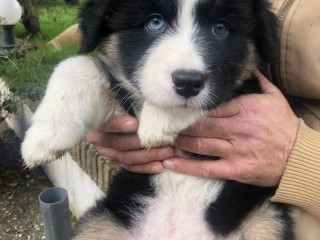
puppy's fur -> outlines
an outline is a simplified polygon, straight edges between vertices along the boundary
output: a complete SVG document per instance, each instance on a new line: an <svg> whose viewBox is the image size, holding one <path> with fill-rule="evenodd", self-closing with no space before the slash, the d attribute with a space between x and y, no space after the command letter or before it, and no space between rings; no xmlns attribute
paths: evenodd
<svg viewBox="0 0 320 240"><path fill-rule="evenodd" d="M34 116L32 125L28 131L22 147L22 153L28 167L32 167L55 159L82 139L88 129L98 129L103 121L117 114L129 113L138 117L140 122L138 133L142 144L146 148L172 143L180 131L194 123L210 110L239 95L247 93L261 92L258 82L253 75L254 69L275 59L277 33L275 16L270 12L268 2L263 0L92 0L82 9L80 27L83 34L81 49L85 53L97 48L100 54L100 60L84 56L73 57L61 63L55 70L51 78L44 98ZM261 188L226 180L200 178L168 172L155 176L134 174L122 170L114 179L106 198L101 201L82 218L73 239L135 239L139 240L214 239L247 240L268 239L272 240L293 239L290 220L285 206L269 202L269 198L274 194L274 188Z"/></svg>

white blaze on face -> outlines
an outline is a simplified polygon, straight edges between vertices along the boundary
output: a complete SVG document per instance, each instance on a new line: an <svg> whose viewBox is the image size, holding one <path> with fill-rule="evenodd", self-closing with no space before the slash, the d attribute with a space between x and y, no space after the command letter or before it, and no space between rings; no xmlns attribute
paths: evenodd
<svg viewBox="0 0 320 240"><path fill-rule="evenodd" d="M146 100L161 107L172 106L182 106L186 104L184 99L177 94L173 88L172 75L174 71L183 69L190 70L205 71L205 66L201 54L201 48L195 44L193 40L196 32L195 13L195 7L200 0L180 0L179 3L180 6L177 14L177 18L172 29L167 29L165 33L161 36L159 38L149 50L145 58L140 62L140 66L135 75L135 79L139 85ZM200 102L208 94L208 90L204 89L199 95L192 98L195 104Z"/></svg>
<svg viewBox="0 0 320 240"><path fill-rule="evenodd" d="M195 15L194 13L196 5L201 1L199 0L180 0L180 7L178 15L178 25L181 30L182 33L185 33L192 36L195 30Z"/></svg>

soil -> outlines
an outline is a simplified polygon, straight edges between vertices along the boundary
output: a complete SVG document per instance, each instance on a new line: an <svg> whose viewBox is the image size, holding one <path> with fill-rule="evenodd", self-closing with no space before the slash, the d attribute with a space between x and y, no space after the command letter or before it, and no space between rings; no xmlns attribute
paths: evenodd
<svg viewBox="0 0 320 240"><path fill-rule="evenodd" d="M0 123L0 240L18 240L22 239L31 240L36 240L45 239L43 229L40 213L38 198L39 194L45 189L52 186L41 168L38 168L31 171L23 167L20 152L20 146L21 142L19 138L15 135L13 131L9 129L5 123Z"/></svg>

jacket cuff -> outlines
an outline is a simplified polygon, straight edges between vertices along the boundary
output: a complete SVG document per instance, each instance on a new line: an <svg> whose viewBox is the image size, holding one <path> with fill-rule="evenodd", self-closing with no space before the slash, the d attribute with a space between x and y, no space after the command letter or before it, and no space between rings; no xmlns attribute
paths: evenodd
<svg viewBox="0 0 320 240"><path fill-rule="evenodd" d="M297 135L292 151L288 160L287 165L279 186L275 194L271 200L275 202L280 202L294 205L302 208L316 215L320 216L320 133L310 128L301 119Z"/></svg>

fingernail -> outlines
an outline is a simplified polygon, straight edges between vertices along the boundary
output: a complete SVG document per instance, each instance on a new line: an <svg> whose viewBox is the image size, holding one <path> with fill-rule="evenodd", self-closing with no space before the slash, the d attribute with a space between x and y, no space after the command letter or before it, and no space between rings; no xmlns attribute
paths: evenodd
<svg viewBox="0 0 320 240"><path fill-rule="evenodd" d="M166 149L161 149L159 152L159 156L161 159L165 159L173 156L174 154L171 148L164 148Z"/></svg>
<svg viewBox="0 0 320 240"><path fill-rule="evenodd" d="M136 122L132 120L128 120L124 122L123 127L124 125L124 130L128 132L131 131L135 131L136 129Z"/></svg>
<svg viewBox="0 0 320 240"><path fill-rule="evenodd" d="M202 167L196 172L198 172L198 176L205 177L203 178L208 178L210 176L210 172L208 168Z"/></svg>
<svg viewBox="0 0 320 240"><path fill-rule="evenodd" d="M173 170L175 169L175 163L171 161L165 160L167 161L163 161L163 165L166 169Z"/></svg>
<svg viewBox="0 0 320 240"><path fill-rule="evenodd" d="M153 166L151 169L151 170L154 174L161 173L164 171L164 167L163 169L162 165L155 165L157 166Z"/></svg>

